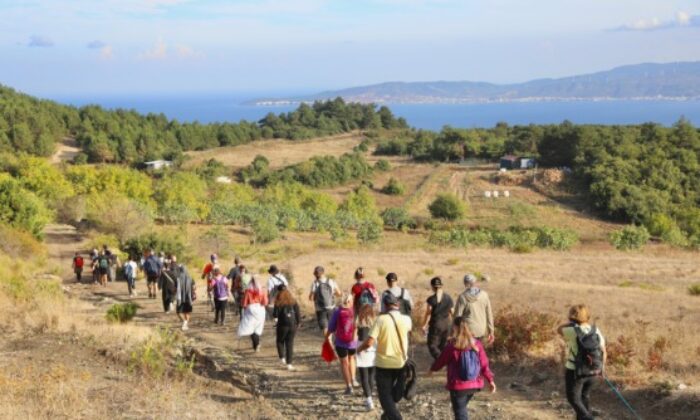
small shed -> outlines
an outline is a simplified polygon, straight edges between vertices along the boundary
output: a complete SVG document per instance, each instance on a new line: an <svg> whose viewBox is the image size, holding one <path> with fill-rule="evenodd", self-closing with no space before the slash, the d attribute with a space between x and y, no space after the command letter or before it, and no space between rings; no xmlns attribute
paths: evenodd
<svg viewBox="0 0 700 420"><path fill-rule="evenodd" d="M522 169L530 169L534 168L536 164L536 160L534 158L530 157L520 157L519 160L519 167Z"/></svg>
<svg viewBox="0 0 700 420"><path fill-rule="evenodd" d="M143 166L144 164L145 169L154 170L158 170L172 166L172 161L162 160L156 160L154 161L144 162Z"/></svg>
<svg viewBox="0 0 700 420"><path fill-rule="evenodd" d="M500 168L503 169L516 169L519 167L518 164L519 159L517 156L511 155L506 155L500 158Z"/></svg>
<svg viewBox="0 0 700 420"><path fill-rule="evenodd" d="M220 176L215 179L215 182L223 184L230 184L232 183L232 179L230 177L226 176Z"/></svg>

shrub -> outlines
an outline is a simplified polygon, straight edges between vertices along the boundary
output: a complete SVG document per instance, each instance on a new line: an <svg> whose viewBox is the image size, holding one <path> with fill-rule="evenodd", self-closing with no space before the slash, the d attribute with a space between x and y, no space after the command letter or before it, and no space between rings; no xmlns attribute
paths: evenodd
<svg viewBox="0 0 700 420"><path fill-rule="evenodd" d="M157 252L161 252L177 255L180 261L184 260L184 255L186 248L185 242L180 236L165 232L161 232L157 234L152 233L139 236L128 240L123 244L122 249L130 255L135 257L139 257L147 250L152 249Z"/></svg>
<svg viewBox="0 0 700 420"><path fill-rule="evenodd" d="M616 341L608 342L606 346L608 357L608 363L614 366L624 367L628 367L632 362L633 357L636 355L635 349L635 345L631 339L621 334Z"/></svg>
<svg viewBox="0 0 700 420"><path fill-rule="evenodd" d="M517 310L511 306L507 306L496 313L494 321L496 330L495 334L498 339L494 342L493 352L498 355L509 358L521 358L526 357L529 351L540 349L555 337L555 329L557 322L557 318L550 314L536 311L531 309Z"/></svg>
<svg viewBox="0 0 700 420"><path fill-rule="evenodd" d="M689 286L688 289L689 294L693 296L700 296L700 283L696 283Z"/></svg>
<svg viewBox="0 0 700 420"><path fill-rule="evenodd" d="M381 192L388 195L403 195L405 191L404 185L394 178L392 176L388 182L382 189Z"/></svg>
<svg viewBox="0 0 700 420"><path fill-rule="evenodd" d="M276 239L280 237L280 232L276 225L268 219L260 218L254 222L252 226L253 234L253 243L258 244L263 244L271 242Z"/></svg>
<svg viewBox="0 0 700 420"><path fill-rule="evenodd" d="M640 249L647 243L650 238L649 232L647 230L644 226L639 226L631 225L623 228L610 234L610 242L617 250L625 250Z"/></svg>
<svg viewBox="0 0 700 420"><path fill-rule="evenodd" d="M368 220L361 223L358 228L357 233L357 238L360 242L365 243L377 242L382 236L383 228L381 220Z"/></svg>
<svg viewBox="0 0 700 420"><path fill-rule="evenodd" d="M379 171L386 172L392 170L390 162L385 159L380 159L375 163L374 168Z"/></svg>
<svg viewBox="0 0 700 420"><path fill-rule="evenodd" d="M52 213L48 210L43 201L32 192L23 188L18 181L6 175L0 174L0 223L5 223L15 228L29 232L37 238L41 238L43 234L43 229L46 224L52 220Z"/></svg>
<svg viewBox="0 0 700 420"><path fill-rule="evenodd" d="M416 224L415 220L411 217L406 209L402 207L396 208L388 208L383 211L381 215L384 225L395 229L402 230L408 229L415 228Z"/></svg>
<svg viewBox="0 0 700 420"><path fill-rule="evenodd" d="M462 218L465 214L466 210L466 206L460 199L453 194L449 193L441 194L429 205L429 210L433 218L445 219L453 221Z"/></svg>
<svg viewBox="0 0 700 420"><path fill-rule="evenodd" d="M538 229L537 246L541 248L547 248L557 250L568 250L579 241L577 233L571 230L547 227L543 227Z"/></svg>
<svg viewBox="0 0 700 420"><path fill-rule="evenodd" d="M130 302L117 304L112 305L107 311L106 315L106 319L110 322L117 323L125 323L133 319L137 313L138 307L135 303Z"/></svg>

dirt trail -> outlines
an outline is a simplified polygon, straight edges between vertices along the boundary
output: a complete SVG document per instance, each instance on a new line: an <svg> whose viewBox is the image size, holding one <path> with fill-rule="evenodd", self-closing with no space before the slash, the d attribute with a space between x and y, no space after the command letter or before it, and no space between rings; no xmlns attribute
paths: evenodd
<svg viewBox="0 0 700 420"><path fill-rule="evenodd" d="M81 152L81 150L76 140L72 138L64 138L61 142L56 145L56 149L55 153L51 156L51 163L56 164L63 162L70 161Z"/></svg>
<svg viewBox="0 0 700 420"><path fill-rule="evenodd" d="M297 371L289 373L279 361L276 352L272 325L268 323L262 337L261 352L253 353L249 338L237 339L238 317L231 312L227 313L227 326L216 326L204 298L196 303L187 337L192 338L209 364L206 375L232 383L257 395L272 407L270 413L279 413L278 418L305 419L328 418L351 419L378 419L382 410L365 411L361 390L357 389L352 397L343 396L343 388L337 363L328 367L320 358L321 334L317 331L314 317L306 314L296 340L294 365ZM555 385L556 381L546 374L531 378L506 366L494 365L499 391L496 395L479 394L470 405L470 419L554 419L569 418L569 409ZM125 282L118 281L103 287L75 283L70 272L70 259L75 249L85 250L85 243L71 226L53 225L45 230L51 258L65 267L64 278L76 295L93 303L101 315L111 303L133 300L128 297ZM413 401L400 403L400 408L406 419L432 418L437 419L452 419L448 394L444 389L444 372L430 377L423 375L419 382L419 395ZM135 323L148 326L178 329L180 325L176 315L164 313L160 299L151 300L143 297L146 293L145 282L140 280L136 282L139 296L133 299L140 307ZM430 360L424 345L416 345L414 357L421 373L426 371ZM618 415L604 418L624 418ZM90 279L89 270L84 278ZM379 405L375 395L375 404Z"/></svg>

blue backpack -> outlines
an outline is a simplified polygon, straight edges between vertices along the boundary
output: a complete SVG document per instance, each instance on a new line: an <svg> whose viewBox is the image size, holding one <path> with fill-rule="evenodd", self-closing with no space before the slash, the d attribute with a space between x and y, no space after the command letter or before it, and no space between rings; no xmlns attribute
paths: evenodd
<svg viewBox="0 0 700 420"><path fill-rule="evenodd" d="M460 353L459 360L459 367L458 376L461 381L472 381L478 378L481 372L481 366L478 352L472 349L465 349Z"/></svg>

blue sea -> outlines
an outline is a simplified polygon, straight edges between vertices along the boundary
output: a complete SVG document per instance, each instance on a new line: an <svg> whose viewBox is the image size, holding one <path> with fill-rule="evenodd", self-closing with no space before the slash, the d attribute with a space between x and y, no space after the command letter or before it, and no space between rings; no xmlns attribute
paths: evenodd
<svg viewBox="0 0 700 420"><path fill-rule="evenodd" d="M685 117L695 124L700 126L700 101L575 101L571 102L548 102L469 104L447 105L443 104L389 105L394 113L405 118L411 126L424 129L437 130L446 125L457 127L491 127L502 121L512 125L558 123L567 120L577 123L606 124L635 124L649 122L671 125L681 117ZM266 106L244 105L246 101L257 98L276 96L271 94L259 95L252 94L242 95L225 95L152 96L148 97L131 96L109 97L57 97L51 98L63 103L75 105L98 104L109 109L118 108L134 109L143 113L161 113L181 121L218 122L237 122L241 120L257 121L270 112L277 113L292 111L297 106Z"/></svg>

